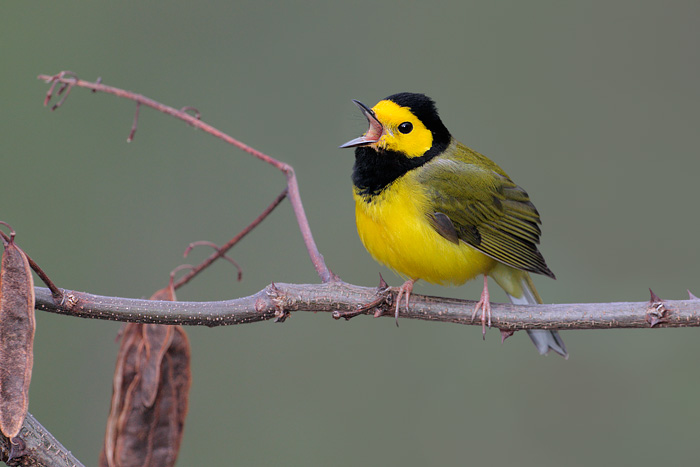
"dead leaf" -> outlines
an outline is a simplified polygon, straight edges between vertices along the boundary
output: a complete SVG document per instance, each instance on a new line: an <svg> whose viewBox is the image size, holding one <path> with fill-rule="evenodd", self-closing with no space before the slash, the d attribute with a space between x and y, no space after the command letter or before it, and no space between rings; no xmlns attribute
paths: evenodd
<svg viewBox="0 0 700 467"><path fill-rule="evenodd" d="M11 239L5 247L0 266L0 363L0 430L7 438L13 438L18 435L27 413L33 358L33 343L35 331L35 322L34 307L35 303L33 279L25 253Z"/></svg>
<svg viewBox="0 0 700 467"><path fill-rule="evenodd" d="M112 467L149 466L171 466L175 464L181 442L188 405L188 394L191 381L189 344L185 331L179 326L130 323L126 325L123 334L114 377L112 404L107 424L104 447L100 457L100 465ZM173 291L168 287L155 293L150 299L175 299Z"/></svg>

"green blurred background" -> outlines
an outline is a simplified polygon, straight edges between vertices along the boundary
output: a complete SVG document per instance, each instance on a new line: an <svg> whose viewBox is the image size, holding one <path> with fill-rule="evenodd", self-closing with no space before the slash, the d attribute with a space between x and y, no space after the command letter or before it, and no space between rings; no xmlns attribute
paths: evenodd
<svg viewBox="0 0 700 467"><path fill-rule="evenodd" d="M223 243L253 219L285 186L282 175L267 165L171 118L143 108L135 141L126 144L135 105L111 96L74 89L65 106L53 113L41 106L47 86L35 77L70 69L82 77L135 91L175 107L195 105L207 122L296 168L311 228L330 267L347 282L374 286L380 270L393 285L401 280L376 264L362 247L355 232L350 177L353 155L337 146L365 131L366 122L349 99L369 104L398 91L423 91L437 100L444 122L458 139L495 160L530 193L544 220L542 251L559 280L535 279L546 302L647 301L649 286L662 298L686 299L688 288L700 294L697 208L700 9L699 2L519 2L256 2L31 2L6 2L0 20L1 58L0 218L18 230L18 242L62 287L108 295L145 298L163 285L189 242L203 239ZM495 329L482 341L480 328L420 322L362 318L340 323L323 314L296 313L285 323L188 330L192 342L194 384L179 465L520 465L525 466L662 465L696 462L700 419L697 329L563 332L572 358L540 357L522 332L502 345ZM102 443L120 324L39 314L30 411L87 465L95 465ZM218 300L252 294L271 282L317 282L287 201L231 253L245 270L240 284L230 264L218 264L177 294L181 300ZM477 299L479 281L461 288L418 286L416 292ZM188 263L211 253L197 249Z"/></svg>

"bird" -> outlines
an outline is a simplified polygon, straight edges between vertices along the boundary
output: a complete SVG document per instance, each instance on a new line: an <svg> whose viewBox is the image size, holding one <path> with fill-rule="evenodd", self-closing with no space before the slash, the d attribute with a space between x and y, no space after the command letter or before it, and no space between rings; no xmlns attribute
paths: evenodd
<svg viewBox="0 0 700 467"><path fill-rule="evenodd" d="M395 314L398 326L399 309L403 298L407 310L414 283L419 280L442 285L460 285L483 274L484 284L480 299L475 306L472 319L481 311L482 335L491 324L491 311L488 281L489 275L504 290L513 304L537 304L543 302L534 286L530 272L556 279L538 248L541 234L539 214L526 191L515 183L495 162L457 141L443 124L434 101L422 93L401 92L387 97L370 108L359 101L353 100L369 123L369 128L364 134L343 144L339 148L354 148L355 158L352 175L357 230L361 241L373 258L406 279L397 292ZM539 353L545 354L552 350L568 359L568 353L557 330L526 330Z"/></svg>

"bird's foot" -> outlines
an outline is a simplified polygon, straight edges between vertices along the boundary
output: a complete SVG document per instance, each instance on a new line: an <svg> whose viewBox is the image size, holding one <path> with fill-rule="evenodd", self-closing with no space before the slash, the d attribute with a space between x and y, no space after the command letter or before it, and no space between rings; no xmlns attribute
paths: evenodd
<svg viewBox="0 0 700 467"><path fill-rule="evenodd" d="M487 277L488 276L484 275L484 287L482 291L481 297L479 301L476 305L472 317L472 323L476 316L480 308L481 310L482 335L485 340L486 326L487 324L490 329L491 325L491 315L490 298L488 288L488 282Z"/></svg>
<svg viewBox="0 0 700 467"><path fill-rule="evenodd" d="M409 304L410 296L412 292L415 279L410 279L405 282L399 289L397 294L395 312L395 317L397 328L398 326L399 308L401 304L401 300L402 296L405 296L405 304L406 310L408 310Z"/></svg>

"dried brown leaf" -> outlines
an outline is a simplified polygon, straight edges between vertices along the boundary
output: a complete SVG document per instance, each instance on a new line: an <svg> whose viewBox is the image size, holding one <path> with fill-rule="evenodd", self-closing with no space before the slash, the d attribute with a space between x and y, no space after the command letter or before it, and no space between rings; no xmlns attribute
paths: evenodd
<svg viewBox="0 0 700 467"><path fill-rule="evenodd" d="M119 436L119 418L123 410L125 396L136 375L136 362L138 355L139 340L141 333L140 325L129 323L121 330L121 343L118 355L113 382L113 394L106 428L105 441L101 454L99 465L112 467L119 464L114 463L115 451L115 444Z"/></svg>
<svg viewBox="0 0 700 467"><path fill-rule="evenodd" d="M173 340L163 361L163 372L161 378L162 382L158 396L158 405L152 432L152 465L174 465L178 453L184 430L184 423L187 413L189 388L191 383L189 343L185 332L181 326L175 326L173 334Z"/></svg>
<svg viewBox="0 0 700 467"><path fill-rule="evenodd" d="M113 397L104 445L99 465L112 467L141 466L173 466L178 454L187 410L189 385L191 380L189 366L190 359L189 346L186 335L181 327L147 324L128 324L124 332L115 373ZM168 287L155 293L151 299L175 299L172 288Z"/></svg>
<svg viewBox="0 0 700 467"><path fill-rule="evenodd" d="M140 353L141 389L140 393L143 405L149 407L153 405L157 395L160 382L161 367L163 358L172 341L173 327L169 326L149 324L142 327L144 350Z"/></svg>
<svg viewBox="0 0 700 467"><path fill-rule="evenodd" d="M34 302L34 288L32 275L26 256L11 239L5 247L0 265L0 430L7 438L13 438L19 433L27 413L30 382L33 362L33 344L35 329Z"/></svg>

